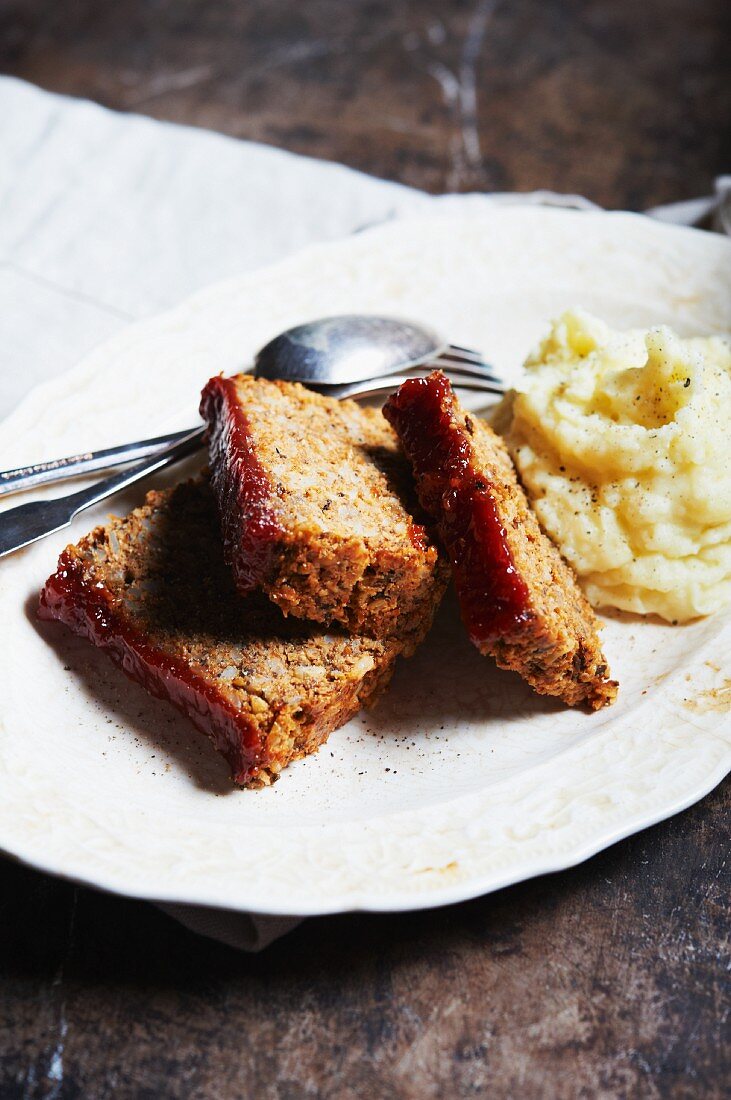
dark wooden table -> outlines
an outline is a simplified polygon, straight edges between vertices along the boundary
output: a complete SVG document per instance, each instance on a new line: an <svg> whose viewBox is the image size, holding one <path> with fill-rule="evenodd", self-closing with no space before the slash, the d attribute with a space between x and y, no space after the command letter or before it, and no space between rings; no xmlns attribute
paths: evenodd
<svg viewBox="0 0 731 1100"><path fill-rule="evenodd" d="M95 893L6 862L0 865L0 1097L368 1098L373 1097L722 1097L729 1083L729 789L726 785L693 809L571 870L448 909L400 916L349 916L309 921L261 956L248 956L194 936L148 905ZM430 190L549 188L580 192L605 205L636 208L708 192L713 175L729 167L728 4L723 0L539 0L390 2L386 0L120 0L112 5L83 0L1 0L0 69L56 90L93 98L112 107L205 126L334 160Z"/></svg>

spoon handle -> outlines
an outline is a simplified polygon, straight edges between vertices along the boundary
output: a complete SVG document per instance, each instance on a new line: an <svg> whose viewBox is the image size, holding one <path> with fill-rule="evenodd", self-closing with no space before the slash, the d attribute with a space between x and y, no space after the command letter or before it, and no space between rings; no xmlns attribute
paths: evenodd
<svg viewBox="0 0 731 1100"><path fill-rule="evenodd" d="M133 484L137 481L195 452L201 445L205 428L201 426L184 434L183 439L169 447L157 452L136 465L75 493L60 497L29 502L0 513L0 557L9 554L68 526L78 513Z"/></svg>
<svg viewBox="0 0 731 1100"><path fill-rule="evenodd" d="M46 484L142 460L181 440L190 434L191 428L183 431L92 452L86 452L64 458L46 461L0 472L0 497Z"/></svg>

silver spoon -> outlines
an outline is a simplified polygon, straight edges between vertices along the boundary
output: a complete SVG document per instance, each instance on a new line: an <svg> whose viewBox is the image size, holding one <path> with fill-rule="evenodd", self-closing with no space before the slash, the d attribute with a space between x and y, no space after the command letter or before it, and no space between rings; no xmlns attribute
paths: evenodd
<svg viewBox="0 0 731 1100"><path fill-rule="evenodd" d="M255 358L253 373L258 377L299 381L337 398L370 396L393 390L410 376L404 372L430 365L442 367L461 387L500 395L505 387L477 353L449 344L427 328L397 319L352 315L319 320L284 332L262 348ZM135 466L76 493L49 500L35 501L0 513L0 557L68 526L78 513L146 476L192 453L203 442L203 426L178 433L0 473L0 495L144 458Z"/></svg>

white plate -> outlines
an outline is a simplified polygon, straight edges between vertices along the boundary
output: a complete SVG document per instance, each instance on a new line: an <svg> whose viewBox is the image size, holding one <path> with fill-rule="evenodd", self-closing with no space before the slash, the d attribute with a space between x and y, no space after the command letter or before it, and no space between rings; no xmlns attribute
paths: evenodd
<svg viewBox="0 0 731 1100"><path fill-rule="evenodd" d="M565 710L530 693L516 676L497 670L469 646L449 602L422 651L402 666L378 708L334 734L317 756L293 765L270 790L232 791L223 763L186 721L126 680L101 654L56 624L38 624L33 615L38 590L68 539L64 532L0 563L0 666L3 672L0 742L0 846L36 866L130 895L272 913L316 914L358 907L381 910L423 907L467 898L532 875L569 866L612 842L687 806L712 788L731 766L730 616L719 616L681 629L619 616L606 624L605 648L622 688L617 706L592 716ZM130 328L97 350L67 376L35 390L1 429L0 465L7 466L183 427L194 419L197 392L210 374L243 366L257 347L291 323L339 311L380 311L422 318L464 345L480 347L509 379L552 315L579 304L618 326L669 322L684 333L731 329L731 241L693 231L659 226L642 217L515 208L469 218L399 222L333 245L314 248L263 272L213 287L156 319ZM81 517L70 533L74 540L104 517L105 508ZM119 512L142 499L141 489L112 505Z"/></svg>

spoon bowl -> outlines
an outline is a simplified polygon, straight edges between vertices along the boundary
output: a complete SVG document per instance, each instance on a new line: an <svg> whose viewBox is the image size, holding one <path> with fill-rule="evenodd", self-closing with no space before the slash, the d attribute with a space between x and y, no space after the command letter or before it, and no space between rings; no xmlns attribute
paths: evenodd
<svg viewBox="0 0 731 1100"><path fill-rule="evenodd" d="M296 381L306 385L328 386L354 383L386 376L433 361L447 352L449 343L431 329L405 320L380 316L347 314L323 318L294 327L280 334L262 348L255 357L254 372L257 376L272 380Z"/></svg>

